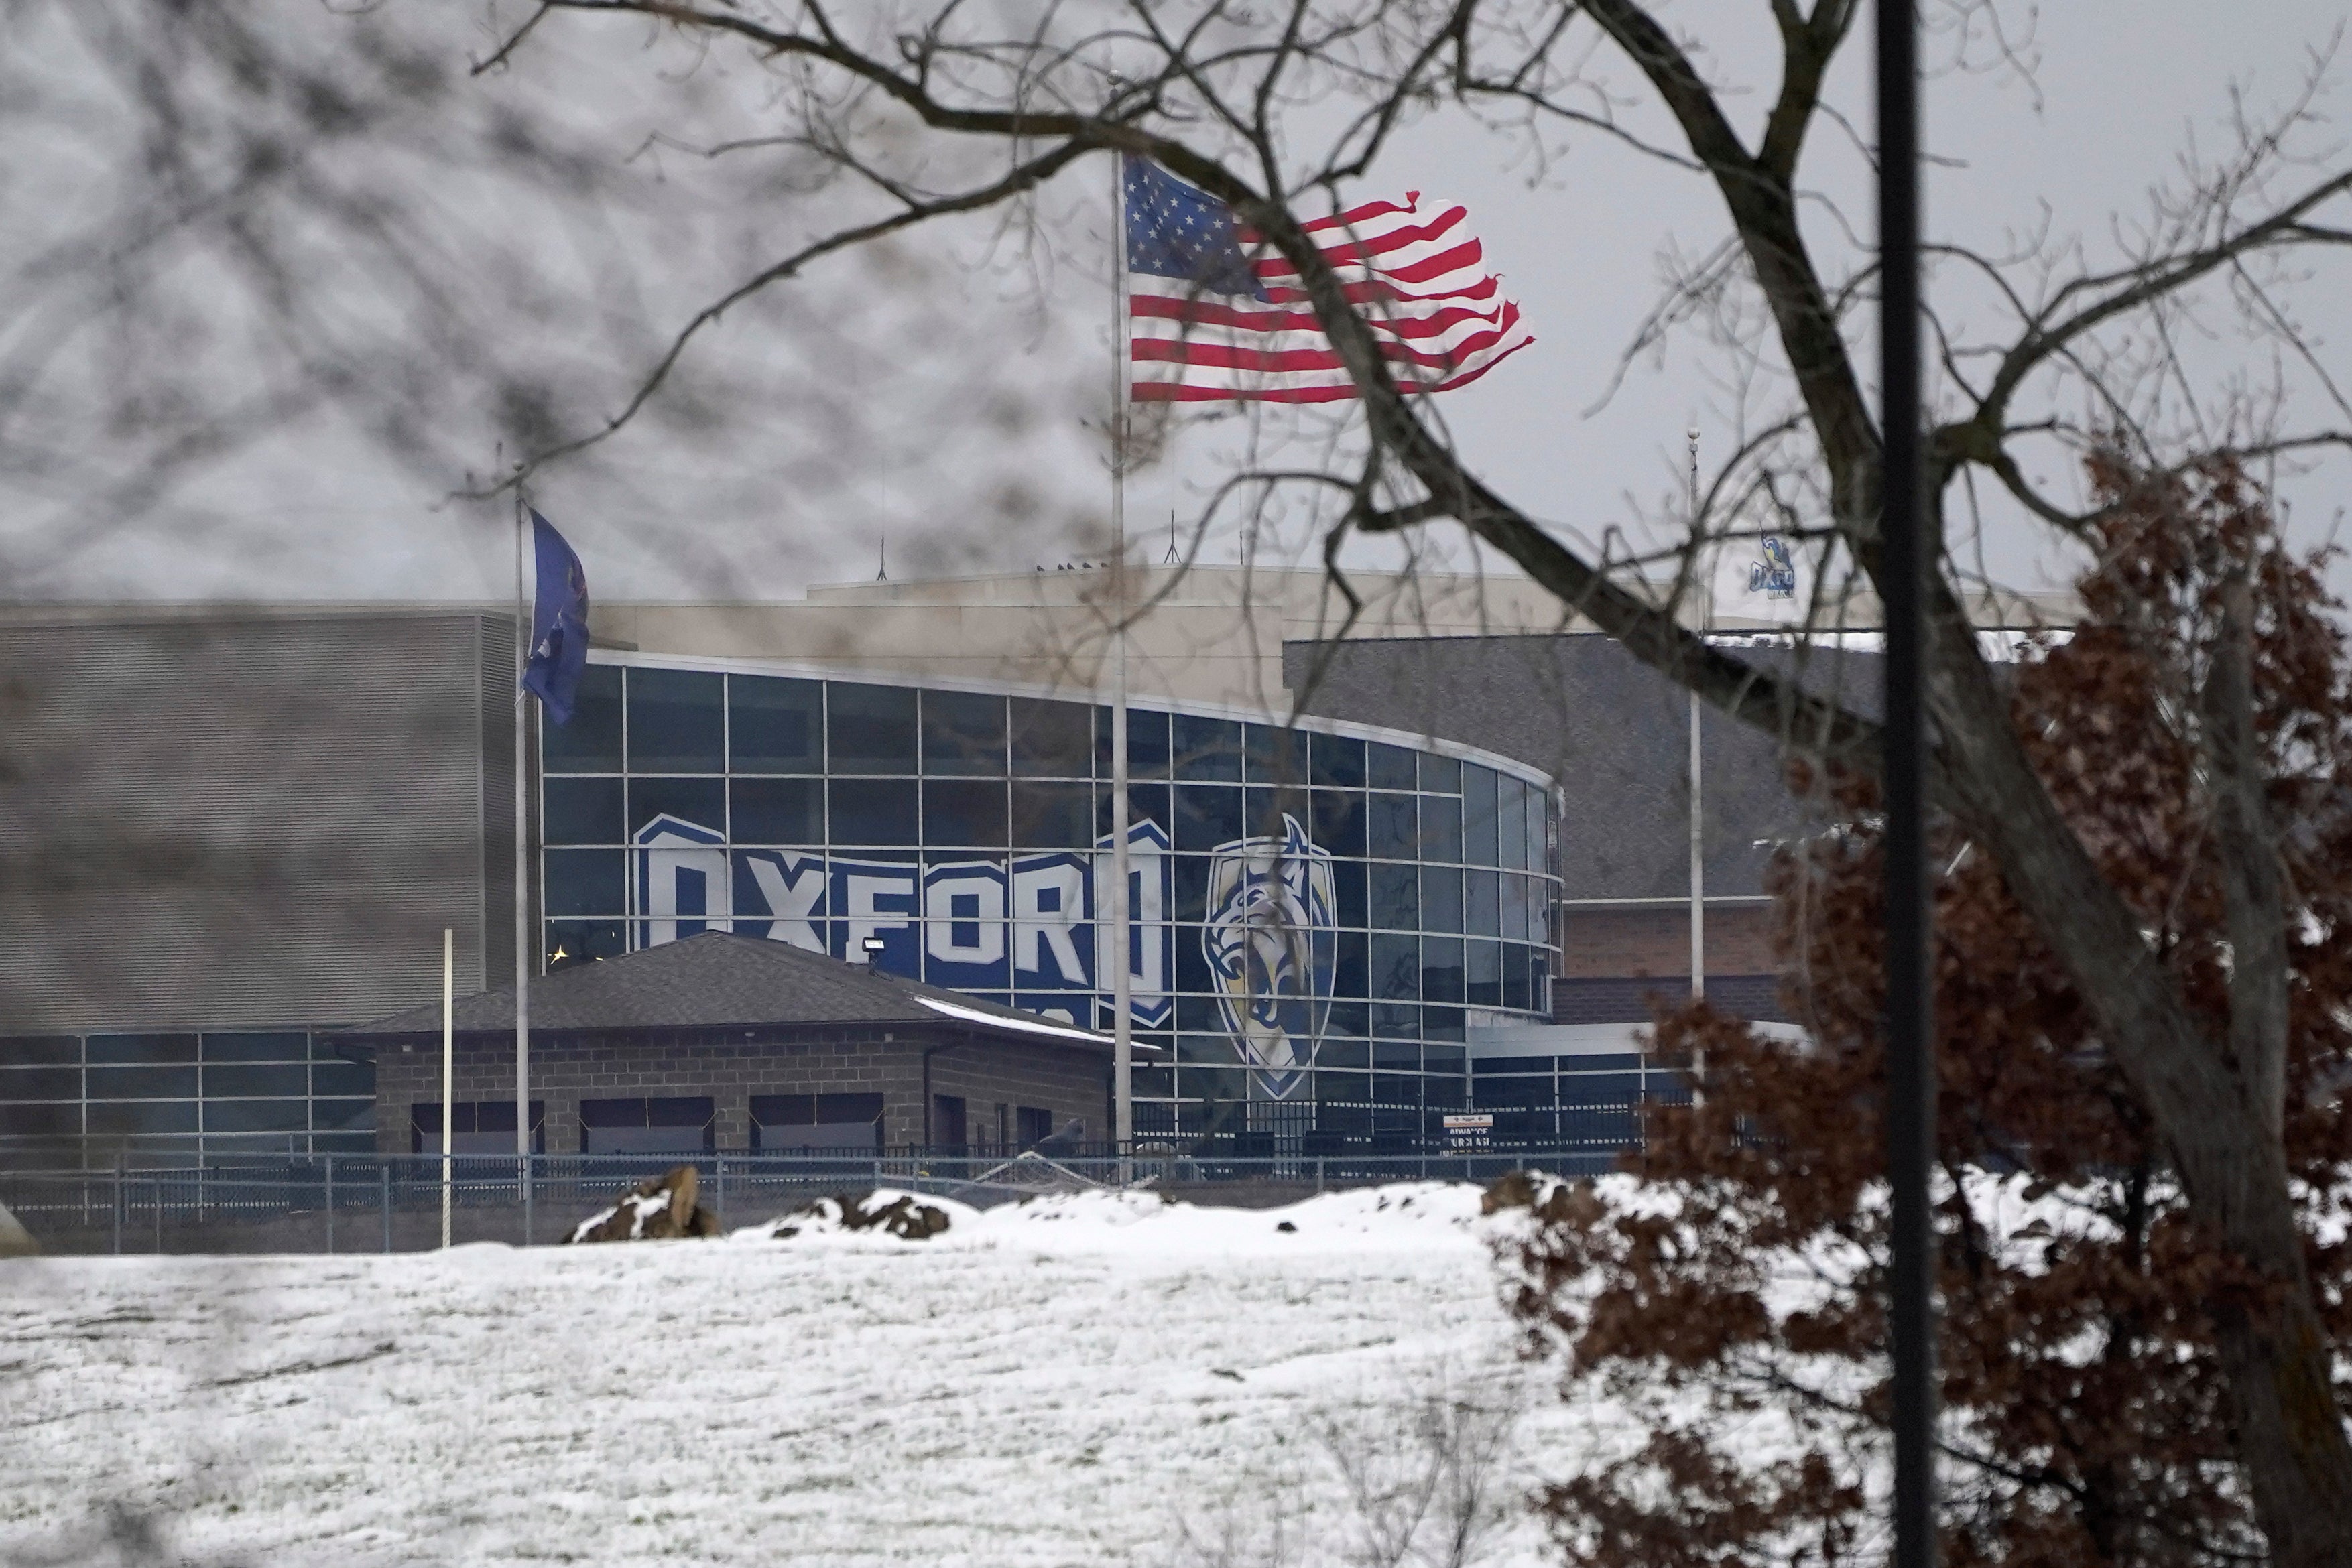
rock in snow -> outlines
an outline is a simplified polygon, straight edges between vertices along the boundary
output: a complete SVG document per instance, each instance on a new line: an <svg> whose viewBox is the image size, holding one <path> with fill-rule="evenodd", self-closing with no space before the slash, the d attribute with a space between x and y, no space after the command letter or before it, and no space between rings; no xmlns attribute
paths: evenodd
<svg viewBox="0 0 2352 1568"><path fill-rule="evenodd" d="M718 1235L719 1230L718 1217L698 1205L698 1176L695 1166L682 1166L624 1190L614 1206L582 1221L566 1239L571 1243L648 1240Z"/></svg>
<svg viewBox="0 0 2352 1568"><path fill-rule="evenodd" d="M788 1240L803 1235L867 1231L882 1233L908 1240L925 1240L951 1228L951 1209L965 1207L919 1199L909 1193L877 1187L861 1197L849 1194L818 1199L750 1232L771 1239Z"/></svg>

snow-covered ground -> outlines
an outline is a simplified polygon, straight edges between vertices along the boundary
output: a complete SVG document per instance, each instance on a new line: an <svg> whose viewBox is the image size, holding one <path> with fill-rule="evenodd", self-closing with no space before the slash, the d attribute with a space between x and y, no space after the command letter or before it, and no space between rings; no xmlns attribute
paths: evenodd
<svg viewBox="0 0 2352 1568"><path fill-rule="evenodd" d="M1333 1195L1282 1210L1210 1209L1098 1194L966 1213L933 1240L845 1235L373 1257L86 1259L0 1262L0 1560L43 1559L92 1542L113 1507L159 1521L173 1556L267 1567L299 1563L1163 1564L1349 1562L1367 1524L1332 1457L1345 1447L1374 1486L1418 1463L1413 1414L1433 1393L1475 1409L1519 1409L1509 1486L1574 1458L1581 1426L1551 1397L1549 1372L1517 1365L1474 1188L1433 1184ZM1482 1562L1541 1562L1541 1531L1520 1511Z"/></svg>

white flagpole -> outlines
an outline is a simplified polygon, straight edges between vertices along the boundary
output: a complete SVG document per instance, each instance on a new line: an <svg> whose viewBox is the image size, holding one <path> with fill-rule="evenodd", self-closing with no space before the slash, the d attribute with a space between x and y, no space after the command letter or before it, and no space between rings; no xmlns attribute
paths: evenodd
<svg viewBox="0 0 2352 1568"><path fill-rule="evenodd" d="M446 927L444 936L442 1092L441 1143L442 1155L441 1207L441 1245L446 1250L452 1243L454 1103L454 930Z"/></svg>
<svg viewBox="0 0 2352 1568"><path fill-rule="evenodd" d="M514 747L515 755L514 951L517 1148L525 1246L532 1243L533 1176L530 1120L528 982L534 948L530 938L529 861L528 752L529 695L520 685L530 655L530 612L528 571L530 516L527 503L519 486L516 493L516 667Z"/></svg>
<svg viewBox="0 0 2352 1568"><path fill-rule="evenodd" d="M1689 695L1689 768L1690 788L1689 838L1689 920L1691 992L1694 1000L1705 998L1704 823L1702 789L1701 700L1695 688ZM1698 429L1694 426L1687 431L1689 459L1689 500L1695 547L1700 523L1698 481ZM1702 626L1711 628L1714 588L1712 557L1706 557L1700 574L1702 590L1706 596Z"/></svg>
<svg viewBox="0 0 2352 1568"><path fill-rule="evenodd" d="M1111 444L1114 614L1114 698L1112 709L1113 831L1111 911L1115 1061L1115 1138L1124 1186L1133 1141L1133 1064L1131 960L1131 904L1127 600L1126 575L1128 568L1124 510L1124 484L1129 392L1128 267L1124 203L1124 153L1114 149L1113 171L1114 297Z"/></svg>

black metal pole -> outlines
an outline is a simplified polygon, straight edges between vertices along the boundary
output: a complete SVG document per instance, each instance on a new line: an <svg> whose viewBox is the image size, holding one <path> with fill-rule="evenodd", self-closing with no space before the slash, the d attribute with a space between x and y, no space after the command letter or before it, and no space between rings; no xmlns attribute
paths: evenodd
<svg viewBox="0 0 2352 1568"><path fill-rule="evenodd" d="M1876 22L1882 305L1882 420L1885 456L1879 584L1885 615L1884 769L1888 1081L1887 1128L1891 1191L1892 1256L1888 1309L1892 1351L1895 1568L1933 1568L1936 1558L1934 1457L1937 1393L1930 1180L1935 1151L1935 1066L1929 971L1930 909L1926 864L1923 786L1926 752L1922 672L1923 508L1916 43L1914 0L1879 0Z"/></svg>

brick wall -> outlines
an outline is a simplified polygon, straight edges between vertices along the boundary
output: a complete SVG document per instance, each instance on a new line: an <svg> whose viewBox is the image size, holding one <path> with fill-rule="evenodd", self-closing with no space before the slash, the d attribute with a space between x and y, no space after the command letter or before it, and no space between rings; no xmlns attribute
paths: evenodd
<svg viewBox="0 0 2352 1568"><path fill-rule="evenodd" d="M1566 979L1688 976L1690 966L1688 906L1570 904L1561 906L1559 977ZM1761 903L1708 903L1705 914L1706 960L1708 976L1767 974L1777 969L1771 944L1771 909Z"/></svg>
<svg viewBox="0 0 2352 1568"><path fill-rule="evenodd" d="M884 1139L894 1145L924 1142L923 1056L930 1052L931 1092L966 1097L973 1139L993 1136L994 1105L1039 1107L1051 1111L1056 1129L1076 1118L1088 1139L1108 1138L1109 1062L1097 1053L925 1026L807 1026L761 1030L532 1036L530 1097L543 1103L545 1148L551 1154L579 1151L581 1100L709 1095L714 1101L717 1146L741 1150L750 1144L749 1102L754 1094L877 1092L885 1097ZM377 1044L377 1148L387 1153L409 1152L413 1106L441 1100L439 1041L385 1040ZM511 1035L460 1036L455 1051L456 1102L511 1101L515 1091L515 1059Z"/></svg>

